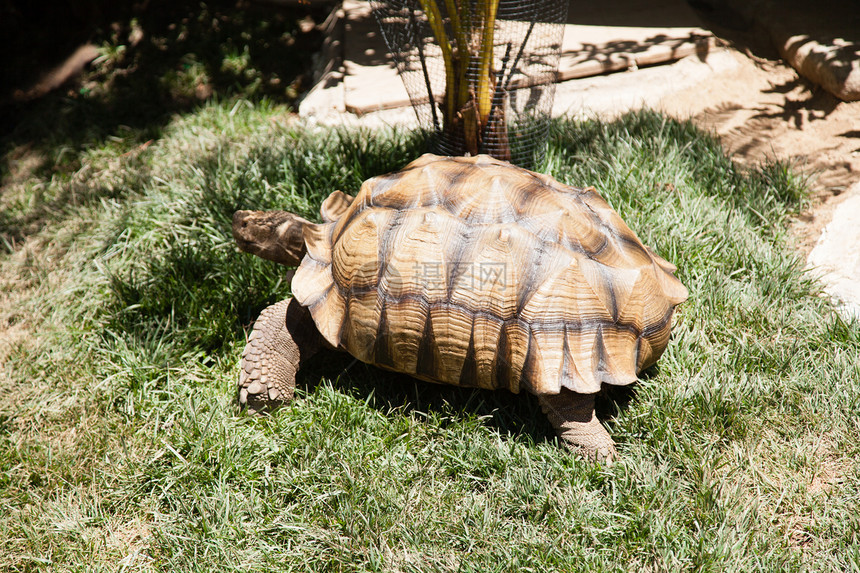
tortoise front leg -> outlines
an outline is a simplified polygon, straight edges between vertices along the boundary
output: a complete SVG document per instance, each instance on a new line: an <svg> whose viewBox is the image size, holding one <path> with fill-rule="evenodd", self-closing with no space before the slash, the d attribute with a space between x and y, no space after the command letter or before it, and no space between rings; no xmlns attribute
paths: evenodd
<svg viewBox="0 0 860 573"><path fill-rule="evenodd" d="M287 299L264 309L255 323L242 355L239 385L239 401L241 406L257 411L290 401L294 397L295 377L301 364L318 351L321 345L321 337L308 311L293 299Z"/></svg>
<svg viewBox="0 0 860 573"><path fill-rule="evenodd" d="M542 395L538 397L542 409L560 437L565 441L568 446L589 458L601 462L611 463L617 456L614 442L606 430L596 417L594 406L594 394L581 394L562 388L560 393L556 395Z"/></svg>

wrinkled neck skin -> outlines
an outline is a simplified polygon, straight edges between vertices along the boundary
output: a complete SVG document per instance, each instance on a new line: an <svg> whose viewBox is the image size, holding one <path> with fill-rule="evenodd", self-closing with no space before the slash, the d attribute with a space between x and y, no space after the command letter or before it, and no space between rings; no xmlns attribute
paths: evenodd
<svg viewBox="0 0 860 573"><path fill-rule="evenodd" d="M234 213L232 224L233 236L240 250L289 267L297 267L308 250L305 241L305 229L316 225L288 211L259 211L241 210ZM323 221L329 223L339 219L349 208L355 198L336 189L321 204L320 214Z"/></svg>
<svg viewBox="0 0 860 573"><path fill-rule="evenodd" d="M268 260L290 267L298 266L307 251L303 237L304 226L313 224L294 214L284 211L253 211L241 210L234 213L232 224L232 232L237 245L241 250Z"/></svg>

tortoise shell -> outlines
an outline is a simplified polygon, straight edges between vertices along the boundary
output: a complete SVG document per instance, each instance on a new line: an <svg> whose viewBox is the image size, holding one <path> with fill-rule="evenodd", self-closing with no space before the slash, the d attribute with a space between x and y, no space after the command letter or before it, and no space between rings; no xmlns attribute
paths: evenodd
<svg viewBox="0 0 860 573"><path fill-rule="evenodd" d="M637 373L655 362L668 344L673 309L688 297L687 289L672 275L676 267L649 250L593 188L576 188L484 155L467 158L437 157L428 153L399 171L367 180L354 200L343 205L340 216L320 225L307 225L303 234L308 250L291 284L296 301L308 308L322 336L334 347L341 347L362 361L434 382L555 395L564 387L579 393L597 393L602 383L624 385L636 381ZM343 202L345 196L335 194L330 202Z"/></svg>

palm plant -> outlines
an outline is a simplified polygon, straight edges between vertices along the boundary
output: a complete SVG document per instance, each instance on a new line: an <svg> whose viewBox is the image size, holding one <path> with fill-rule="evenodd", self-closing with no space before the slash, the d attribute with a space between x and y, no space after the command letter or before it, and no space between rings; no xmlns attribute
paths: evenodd
<svg viewBox="0 0 860 573"><path fill-rule="evenodd" d="M492 69L495 26L499 0L478 0L474 12L468 0L444 0L454 37L448 38L437 0L419 0L435 37L441 49L444 62L446 85L444 100L443 130L451 134L461 135L467 152L474 154L480 153L482 141L492 134L505 141L496 152L500 159L511 159L504 125L504 110L499 98L493 98L497 82Z"/></svg>
<svg viewBox="0 0 860 573"><path fill-rule="evenodd" d="M374 10L416 109L428 103L434 131L441 137L440 151L450 155L488 153L504 160L515 159L509 137L513 91L524 89L540 90L552 100L552 84L560 46L561 24L567 5L561 0L375 0ZM519 115L549 114L546 110L534 107L535 94L531 94L519 104L532 103L531 108L515 110ZM530 54L526 49L535 29L540 14L542 34L537 42L532 42ZM434 76L436 60L441 60L442 86Z"/></svg>

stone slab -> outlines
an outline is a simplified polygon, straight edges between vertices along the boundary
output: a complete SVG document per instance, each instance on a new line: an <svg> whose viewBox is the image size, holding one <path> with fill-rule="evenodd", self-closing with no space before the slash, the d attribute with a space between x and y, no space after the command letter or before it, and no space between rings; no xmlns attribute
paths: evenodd
<svg viewBox="0 0 860 573"><path fill-rule="evenodd" d="M388 51L370 7L370 3L356 0L345 0L343 6L346 14L345 27L344 86L345 107L349 112L360 115L379 110L411 106L408 94L397 72L395 64Z"/></svg>
<svg viewBox="0 0 860 573"><path fill-rule="evenodd" d="M739 67L737 56L725 49L715 49L704 61L696 56L689 56L673 63L624 72L569 80L556 85L556 95L552 112L553 116L568 116L580 118L599 117L609 119L632 110L643 108L663 109L665 99L675 93L700 89L712 78L730 75ZM381 110L360 115L349 113L325 113L322 107L317 114L305 114L304 120L311 125L344 125L375 128L395 127L412 129L418 127L417 117L411 106Z"/></svg>
<svg viewBox="0 0 860 573"><path fill-rule="evenodd" d="M600 118L611 119L633 110L648 108L664 110L664 100L673 94L688 90L700 89L716 77L733 73L739 66L738 60L726 49L715 49L704 59L692 55L670 64L643 68L626 72L580 78L562 82L557 85L552 114L556 117L565 116L581 119ZM682 111L675 116L688 117L690 112Z"/></svg>
<svg viewBox="0 0 860 573"><path fill-rule="evenodd" d="M838 206L831 221L824 229L808 258L808 262L814 273L819 276L824 285L824 290L834 301L839 311L847 318L853 317L860 320L860 183L853 186L848 192L851 196Z"/></svg>
<svg viewBox="0 0 860 573"><path fill-rule="evenodd" d="M653 0L647 3L636 0L606 0L602 2L571 2L563 39L559 69L559 81L593 76L674 61L696 53L703 58L714 48L715 40L711 32L702 27L697 15L684 0Z"/></svg>

